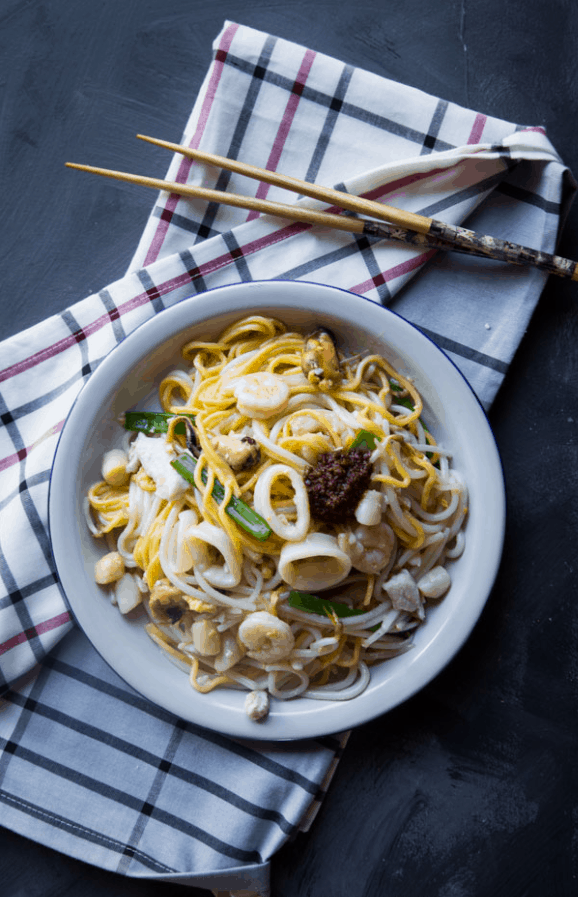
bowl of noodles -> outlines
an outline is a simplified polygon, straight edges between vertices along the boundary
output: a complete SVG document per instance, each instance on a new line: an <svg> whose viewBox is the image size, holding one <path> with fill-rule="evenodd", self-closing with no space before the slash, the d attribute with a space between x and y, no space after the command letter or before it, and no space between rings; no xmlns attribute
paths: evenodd
<svg viewBox="0 0 578 897"><path fill-rule="evenodd" d="M398 315L347 291L305 282L260 282L223 287L181 302L138 328L103 360L81 392L63 428L53 465L49 498L50 533L61 586L73 616L102 657L132 688L176 716L231 736L267 740L301 739L342 731L387 712L430 682L464 644L484 607L498 570L504 534L505 502L500 458L485 414L462 374L431 340Z"/></svg>

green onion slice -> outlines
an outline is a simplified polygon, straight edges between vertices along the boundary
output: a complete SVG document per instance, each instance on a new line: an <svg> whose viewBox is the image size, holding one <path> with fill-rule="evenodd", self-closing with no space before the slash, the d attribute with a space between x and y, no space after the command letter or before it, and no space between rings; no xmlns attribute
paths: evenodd
<svg viewBox="0 0 578 897"><path fill-rule="evenodd" d="M360 448L372 451L376 448L376 444L380 441L379 437L369 431L362 429L356 435L349 447L348 450L351 450Z"/></svg>
<svg viewBox="0 0 578 897"><path fill-rule="evenodd" d="M187 417L194 423L194 415L187 413L178 414L163 412L137 411L130 411L125 413L124 418L124 427L128 430L142 432L146 434L151 434L166 433L171 419L175 417ZM185 434L185 425L183 421L176 423L175 432L182 435Z"/></svg>
<svg viewBox="0 0 578 897"><path fill-rule="evenodd" d="M291 590L289 595L288 602L290 606L296 609L324 616L329 615L333 612L339 617L346 617L358 615L366 612L362 610L353 608L348 605L342 603L320 598L312 594L296 590Z"/></svg>
<svg viewBox="0 0 578 897"><path fill-rule="evenodd" d="M350 606L340 602L336 602L328 599L322 599L315 595L297 590L291 590L288 600L288 604L295 609L330 617L332 610L338 618L356 616L367 612L364 610L350 607ZM369 627L372 632L379 628L379 624Z"/></svg>
<svg viewBox="0 0 578 897"><path fill-rule="evenodd" d="M264 541L271 535L271 530L265 520L240 499L233 495L226 508L227 514L243 529L259 541ZM197 461L189 453L183 453L170 463L184 479L194 485L194 474ZM219 504L223 501L225 490L221 483L216 480L212 491L213 496ZM205 484L208 476L205 468L200 476Z"/></svg>

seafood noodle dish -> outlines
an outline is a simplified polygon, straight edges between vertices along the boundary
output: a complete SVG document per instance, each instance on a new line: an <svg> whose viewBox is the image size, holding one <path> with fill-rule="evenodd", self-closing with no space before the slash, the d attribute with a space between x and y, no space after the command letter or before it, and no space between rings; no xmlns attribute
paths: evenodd
<svg viewBox="0 0 578 897"><path fill-rule="evenodd" d="M188 341L160 384L156 408L127 409L121 421L122 439L102 457L101 479L89 488L85 502L87 526L105 548L94 569L95 580L123 615L145 619L148 636L188 675L192 688L204 694L222 686L246 691L244 709L251 720L265 720L275 701L304 698L337 701L351 700L367 689L373 667L412 648L414 631L427 623L428 612L451 590L451 562L464 551L467 487L451 464L450 448L436 443L434 421L425 418L422 399L414 385L381 354L353 354L326 329L297 333L275 318L251 315L227 327L215 341Z"/></svg>

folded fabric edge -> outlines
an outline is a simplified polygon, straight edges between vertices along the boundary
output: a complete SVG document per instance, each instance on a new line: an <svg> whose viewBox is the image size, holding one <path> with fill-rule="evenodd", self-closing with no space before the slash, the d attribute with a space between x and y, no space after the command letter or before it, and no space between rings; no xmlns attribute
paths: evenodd
<svg viewBox="0 0 578 897"><path fill-rule="evenodd" d="M204 887L220 895L223 891L233 892L230 897L270 897L270 862L241 866L192 874L186 874L176 873L167 875L161 874L155 875L139 873L133 876L129 873L128 877L164 882L192 887Z"/></svg>
<svg viewBox="0 0 578 897"><path fill-rule="evenodd" d="M517 161L524 159L535 161L554 161L562 164L559 156L541 129L530 128L514 131L497 146L487 143L461 145L449 150L413 157L368 170L344 182L345 188L351 194L358 195L365 191L381 187L386 192L388 186L399 178L405 178L420 174L427 175L450 169L467 162L480 160L501 162L505 174L508 160ZM527 133L528 139L523 138Z"/></svg>

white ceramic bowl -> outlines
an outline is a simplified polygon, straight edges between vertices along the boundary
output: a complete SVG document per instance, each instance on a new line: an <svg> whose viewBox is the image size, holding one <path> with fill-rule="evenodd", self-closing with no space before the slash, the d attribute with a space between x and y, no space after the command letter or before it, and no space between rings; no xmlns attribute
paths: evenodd
<svg viewBox="0 0 578 897"><path fill-rule="evenodd" d="M73 616L102 657L130 685L153 702L185 720L237 737L280 740L319 736L348 729L388 711L429 683L457 652L472 631L491 590L500 560L504 534L505 502L501 465L492 433L481 406L460 372L435 344L405 320L376 304L346 291L310 283L272 281L219 288L181 302L138 328L104 359L84 387L68 417L57 448L50 485L49 520L53 551L62 587ZM306 330L321 323L331 328L348 350L376 350L387 356L399 370L413 378L424 399L424 417L439 442L453 451L453 466L463 474L470 493L465 552L452 566L453 585L445 598L428 612L426 623L417 630L413 649L372 669L371 683L362 695L344 703L300 698L285 702L273 701L269 718L260 724L248 720L243 708L245 692L220 688L204 696L191 689L187 675L171 663L146 634L142 624L123 617L93 580L93 566L104 547L87 532L81 508L88 487L100 478L100 463L104 451L121 441L117 416L129 407L150 408L162 375L179 361L179 347L192 338L212 338L233 321L252 312L275 316L292 326Z"/></svg>

